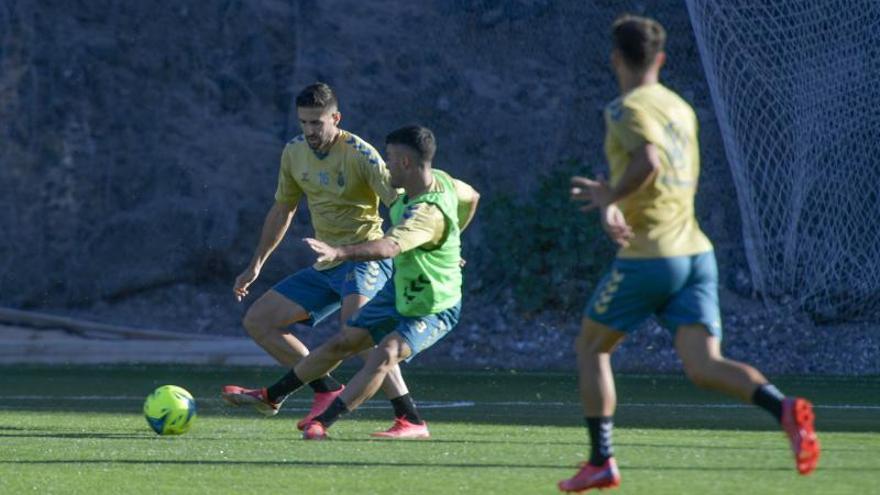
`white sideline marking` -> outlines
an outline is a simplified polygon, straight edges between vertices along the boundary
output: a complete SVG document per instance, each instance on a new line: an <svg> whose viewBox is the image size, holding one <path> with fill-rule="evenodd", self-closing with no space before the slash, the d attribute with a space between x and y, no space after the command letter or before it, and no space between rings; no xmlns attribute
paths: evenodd
<svg viewBox="0 0 880 495"><path fill-rule="evenodd" d="M416 401L417 407L424 409L461 408L483 406L518 407L571 407L580 406L579 402L542 401ZM69 396L61 395L0 395L0 402L11 401L26 401L30 400L39 401L55 400L82 401L98 400L107 401L142 401L145 397L133 396L110 396L88 395ZM696 403L654 403L630 402L628 403L619 403L617 407L658 408L682 408L725 409L751 408L756 406L740 404ZM828 405L814 404L814 408L819 409L844 410L880 410L880 405L838 404ZM293 398L284 402L291 404L301 404L305 406L311 404L311 399ZM210 397L208 398L197 398L197 402L220 403L223 399ZM365 403L360 409L385 406L372 406Z"/></svg>

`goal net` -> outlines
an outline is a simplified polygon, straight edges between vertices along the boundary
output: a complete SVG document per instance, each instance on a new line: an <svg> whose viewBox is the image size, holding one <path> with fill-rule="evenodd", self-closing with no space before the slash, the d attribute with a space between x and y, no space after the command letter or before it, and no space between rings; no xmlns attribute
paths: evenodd
<svg viewBox="0 0 880 495"><path fill-rule="evenodd" d="M880 72L880 2L873 0L686 0L713 99L737 193L742 220L745 247L754 288L773 303L794 304L820 320L877 319L880 315Z"/></svg>

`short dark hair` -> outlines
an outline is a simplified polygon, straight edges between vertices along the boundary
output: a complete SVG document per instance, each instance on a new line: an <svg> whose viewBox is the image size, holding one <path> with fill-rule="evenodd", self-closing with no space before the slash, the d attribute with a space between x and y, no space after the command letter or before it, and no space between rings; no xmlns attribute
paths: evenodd
<svg viewBox="0 0 880 495"><path fill-rule="evenodd" d="M306 108L320 108L324 109L332 107L338 108L338 101L334 92L330 86L322 82L317 82L305 87L296 98L296 106Z"/></svg>
<svg viewBox="0 0 880 495"><path fill-rule="evenodd" d="M386 145L390 144L403 145L409 147L418 154L420 159L424 162L431 162L436 152L437 147L435 137L432 131L425 127L418 125L408 125L393 131L386 136Z"/></svg>
<svg viewBox="0 0 880 495"><path fill-rule="evenodd" d="M651 18L629 15L623 15L613 22L612 29L613 45L622 55L627 65L636 70L645 70L654 62L655 56L665 50L666 32L660 23Z"/></svg>

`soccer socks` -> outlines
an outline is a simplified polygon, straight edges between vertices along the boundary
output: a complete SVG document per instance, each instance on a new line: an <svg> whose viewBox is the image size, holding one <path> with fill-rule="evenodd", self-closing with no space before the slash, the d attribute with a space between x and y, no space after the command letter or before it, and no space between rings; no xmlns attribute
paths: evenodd
<svg viewBox="0 0 880 495"><path fill-rule="evenodd" d="M294 392L303 386L303 383L295 373L294 370L291 370L275 383L267 388L267 397L270 402L276 403L283 400L290 394Z"/></svg>
<svg viewBox="0 0 880 495"><path fill-rule="evenodd" d="M758 387L752 395L752 403L770 412L778 421L782 421L783 402L786 397L773 385L768 383Z"/></svg>
<svg viewBox="0 0 880 495"><path fill-rule="evenodd" d="M284 400L287 396L301 388L304 384L296 374L294 370L291 370L273 385L267 387L267 397L270 402L277 403ZM329 392L337 390L341 388L340 384L328 374L307 384L317 393Z"/></svg>
<svg viewBox="0 0 880 495"><path fill-rule="evenodd" d="M394 410L394 414L396 418L404 418L411 423L416 424L423 424L423 421L417 412L416 407L409 393L390 400Z"/></svg>
<svg viewBox="0 0 880 495"><path fill-rule="evenodd" d="M349 412L349 410L345 403L337 396L324 412L317 416L314 420L319 422L327 429L338 420L340 416Z"/></svg>
<svg viewBox="0 0 880 495"><path fill-rule="evenodd" d="M612 439L613 417L585 417L591 443L591 455L589 460L589 464L597 467L604 465L607 460L613 456Z"/></svg>
<svg viewBox="0 0 880 495"><path fill-rule="evenodd" d="M308 385L312 388L314 392L319 393L333 392L338 390L343 387L341 384L328 374L309 383Z"/></svg>

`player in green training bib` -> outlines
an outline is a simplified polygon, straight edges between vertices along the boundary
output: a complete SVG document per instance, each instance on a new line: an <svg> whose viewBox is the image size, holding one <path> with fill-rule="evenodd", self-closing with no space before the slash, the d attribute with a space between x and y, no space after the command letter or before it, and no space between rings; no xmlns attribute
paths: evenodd
<svg viewBox="0 0 880 495"><path fill-rule="evenodd" d="M292 391L327 373L349 356L371 348L364 365L327 409L304 426L303 439L318 440L327 438L327 429L343 414L353 410L376 393L388 373L402 361L409 360L450 332L458 323L461 305L461 269L460 234L474 216L479 196L473 188L432 167L436 146L434 135L429 129L418 126L407 126L392 132L386 138L387 158L392 187L402 187L404 191L391 206L392 228L380 239L336 247L316 239L305 240L318 255L317 262L324 263L393 259L394 275L381 291L354 316L340 333L302 359L293 370L296 380L291 386ZM414 431L404 418L398 418L400 428ZM376 436L391 436L392 432L380 432ZM413 438L426 437L414 434Z"/></svg>
<svg viewBox="0 0 880 495"><path fill-rule="evenodd" d="M380 201L389 206L397 199L397 190L391 186L388 169L376 150L358 136L339 127L341 115L336 94L326 83L315 83L304 88L296 97L296 112L303 132L286 145L282 154L274 205L266 216L260 241L250 264L235 281L234 292L237 300L246 297L266 261L285 235L302 199L307 202L316 237L333 246L352 244L382 238L382 220L378 210ZM313 326L339 310L342 326L360 308L380 291L392 273L390 260L318 262L285 278L256 300L248 310L243 322L248 334L284 367L291 369L309 350L287 327L295 323ZM230 384L222 388L222 396L230 405L250 405L266 415L276 415L288 394L289 372L268 387L250 388ZM420 435L427 431L398 368L390 371L383 387L393 407L395 418L406 417ZM309 417L321 412L344 388L328 374L308 383L315 393L310 413L297 425L301 430ZM411 433L395 422L391 429L400 437Z"/></svg>
<svg viewBox="0 0 880 495"><path fill-rule="evenodd" d="M699 171L696 116L689 104L659 82L659 71L665 60L665 31L657 21L642 17L624 16L613 24L612 63L622 95L610 103L604 112L607 129L605 149L611 172L611 183L579 177L572 178L572 199L588 203L586 209L599 208L602 225L611 238L621 246L609 272L599 284L584 313L581 333L576 342L581 398L592 449L589 460L574 477L558 482L559 489L570 493L619 486L621 479L612 451L612 430L616 399L610 355L627 334L653 314L674 333L675 346L687 376L698 386L716 390L766 409L780 421L790 440L798 471L805 475L815 468L819 455L819 445L814 431L812 405L802 398L786 398L754 367L722 357L717 268L711 243L700 229L693 211Z"/></svg>

